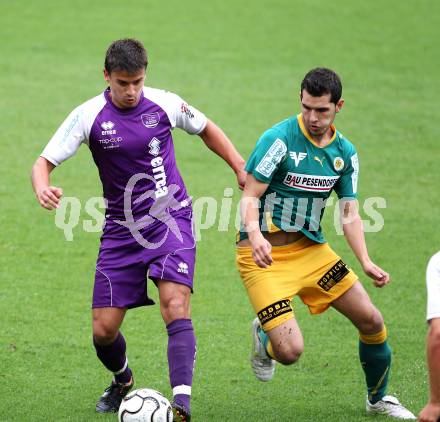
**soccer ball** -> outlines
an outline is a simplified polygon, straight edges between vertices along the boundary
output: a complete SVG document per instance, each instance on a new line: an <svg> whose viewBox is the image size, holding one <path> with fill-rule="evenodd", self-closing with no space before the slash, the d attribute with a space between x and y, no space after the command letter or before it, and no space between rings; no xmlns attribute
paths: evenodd
<svg viewBox="0 0 440 422"><path fill-rule="evenodd" d="M123 400L120 406L118 416L119 422L173 422L173 415L170 403L160 392L147 388L142 388L130 392Z"/></svg>

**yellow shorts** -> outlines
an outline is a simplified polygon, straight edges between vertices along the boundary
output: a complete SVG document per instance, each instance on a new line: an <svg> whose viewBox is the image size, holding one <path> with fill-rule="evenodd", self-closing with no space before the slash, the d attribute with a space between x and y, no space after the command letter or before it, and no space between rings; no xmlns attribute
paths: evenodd
<svg viewBox="0 0 440 422"><path fill-rule="evenodd" d="M251 247L237 247L237 253L236 260L239 272L253 307L265 331L271 330L294 316L291 304L293 296L298 295L309 308L310 313L315 314L324 312L332 302L348 290L358 279L356 275L326 243L322 244L316 243L304 236L299 240L286 246L272 246L272 254L273 262L271 266L265 269L258 267L253 260Z"/></svg>

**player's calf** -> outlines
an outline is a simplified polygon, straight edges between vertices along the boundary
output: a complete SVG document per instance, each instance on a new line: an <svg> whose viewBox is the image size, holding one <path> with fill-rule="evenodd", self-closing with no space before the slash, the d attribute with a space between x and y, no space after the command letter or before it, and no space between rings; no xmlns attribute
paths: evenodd
<svg viewBox="0 0 440 422"><path fill-rule="evenodd" d="M185 415L185 418L177 419L179 421L188 421L190 417L190 405L192 385L196 351L196 341L191 319L178 319L167 325L168 338L168 359L170 379L171 386L173 390L173 409L178 409L181 415Z"/></svg>

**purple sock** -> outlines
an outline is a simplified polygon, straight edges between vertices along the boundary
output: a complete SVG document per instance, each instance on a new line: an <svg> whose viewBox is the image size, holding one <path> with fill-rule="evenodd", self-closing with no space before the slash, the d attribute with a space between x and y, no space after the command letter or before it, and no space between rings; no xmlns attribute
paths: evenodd
<svg viewBox="0 0 440 422"><path fill-rule="evenodd" d="M190 409L191 389L194 369L196 349L196 342L192 323L190 319L177 319L166 326L169 338L168 343L168 356L170 383L173 390L174 401L185 406L188 410Z"/></svg>
<svg viewBox="0 0 440 422"><path fill-rule="evenodd" d="M107 369L114 373L115 381L119 383L126 383L130 382L132 374L130 369L128 366L128 361L126 357L126 344L123 335L119 332L117 337L114 342L108 345L99 345L93 338L93 343L95 347L97 355L100 360Z"/></svg>

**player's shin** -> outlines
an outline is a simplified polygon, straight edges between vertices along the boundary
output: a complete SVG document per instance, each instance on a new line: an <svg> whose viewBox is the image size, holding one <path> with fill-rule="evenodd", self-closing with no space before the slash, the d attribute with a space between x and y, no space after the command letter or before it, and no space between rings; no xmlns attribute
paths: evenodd
<svg viewBox="0 0 440 422"><path fill-rule="evenodd" d="M392 353L387 341L387 334L385 326L382 331L376 334L371 335L367 335L360 333L359 350L359 357L365 374L368 392L368 400L373 404L380 400L386 393L391 363L391 357Z"/></svg>
<svg viewBox="0 0 440 422"><path fill-rule="evenodd" d="M168 356L170 383L173 391L174 401L189 410L190 406L191 390L195 360L196 350L196 342L191 319L178 319L167 325L168 338Z"/></svg>
<svg viewBox="0 0 440 422"><path fill-rule="evenodd" d="M114 342L108 345L101 345L97 343L95 339L93 339L94 346L98 357L105 367L109 370L114 373L115 381L120 384L125 384L131 382L132 374L130 369L128 366L128 361L126 355L126 344L123 335L119 332Z"/></svg>

